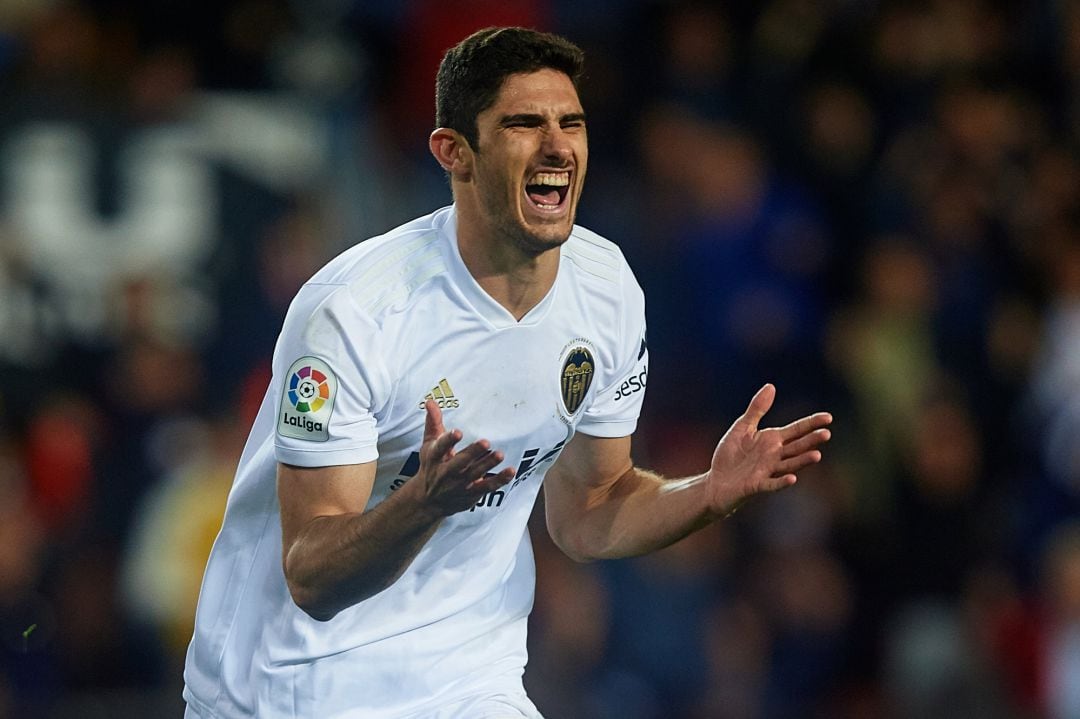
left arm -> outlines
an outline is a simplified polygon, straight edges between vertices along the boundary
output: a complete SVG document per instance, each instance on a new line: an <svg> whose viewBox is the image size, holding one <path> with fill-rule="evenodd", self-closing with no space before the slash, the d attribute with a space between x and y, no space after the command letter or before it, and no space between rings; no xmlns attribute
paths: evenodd
<svg viewBox="0 0 1080 719"><path fill-rule="evenodd" d="M733 512L743 501L754 494L778 490L796 483L796 472L821 460L819 446L830 438L831 415L819 412L780 428L757 429L759 422L775 400L775 388L767 383L753 398L747 410L728 430L717 445L708 472L672 481L633 465L630 453L631 437L601 438L580 434L574 437L544 480L547 527L554 541L569 556L577 561L633 556L662 548Z"/></svg>

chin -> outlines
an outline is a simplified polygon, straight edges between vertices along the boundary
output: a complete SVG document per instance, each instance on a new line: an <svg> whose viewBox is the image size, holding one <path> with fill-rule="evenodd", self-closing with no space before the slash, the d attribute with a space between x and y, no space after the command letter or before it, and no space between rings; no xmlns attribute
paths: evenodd
<svg viewBox="0 0 1080 719"><path fill-rule="evenodd" d="M538 221L534 219L530 222L523 223L527 232L544 241L560 245L567 240L573 229L575 218L575 212L569 212L558 218L549 218Z"/></svg>
<svg viewBox="0 0 1080 719"><path fill-rule="evenodd" d="M567 222L540 228L530 227L525 228L525 234L527 238L527 243L533 247L538 253L558 248L567 241L572 230L573 222Z"/></svg>

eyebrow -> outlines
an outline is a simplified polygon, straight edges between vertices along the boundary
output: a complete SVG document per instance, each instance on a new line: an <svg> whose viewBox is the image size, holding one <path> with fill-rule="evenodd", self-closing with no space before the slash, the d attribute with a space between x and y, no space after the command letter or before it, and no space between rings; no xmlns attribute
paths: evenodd
<svg viewBox="0 0 1080 719"><path fill-rule="evenodd" d="M522 123L529 123L542 124L544 120L544 116L538 113L521 113L503 116L500 120L500 125L505 126ZM558 118L560 123L573 122L585 122L585 114L582 112L562 115Z"/></svg>

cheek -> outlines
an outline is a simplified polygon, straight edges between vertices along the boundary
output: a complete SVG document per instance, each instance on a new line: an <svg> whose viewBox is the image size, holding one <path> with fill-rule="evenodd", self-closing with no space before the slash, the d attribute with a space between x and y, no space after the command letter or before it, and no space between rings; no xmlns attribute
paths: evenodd
<svg viewBox="0 0 1080 719"><path fill-rule="evenodd" d="M490 210L506 212L505 208L516 206L519 202L522 191L520 184L507 172L505 167L487 167L478 179L477 190Z"/></svg>

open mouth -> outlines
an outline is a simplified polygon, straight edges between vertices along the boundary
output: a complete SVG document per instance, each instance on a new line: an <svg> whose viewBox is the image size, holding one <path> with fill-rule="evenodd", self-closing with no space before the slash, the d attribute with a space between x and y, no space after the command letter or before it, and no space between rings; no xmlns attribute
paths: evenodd
<svg viewBox="0 0 1080 719"><path fill-rule="evenodd" d="M526 185L525 190L526 194L534 206L543 211L551 211L560 208L567 198L570 185L570 171L560 171L558 172L540 172L535 174Z"/></svg>

